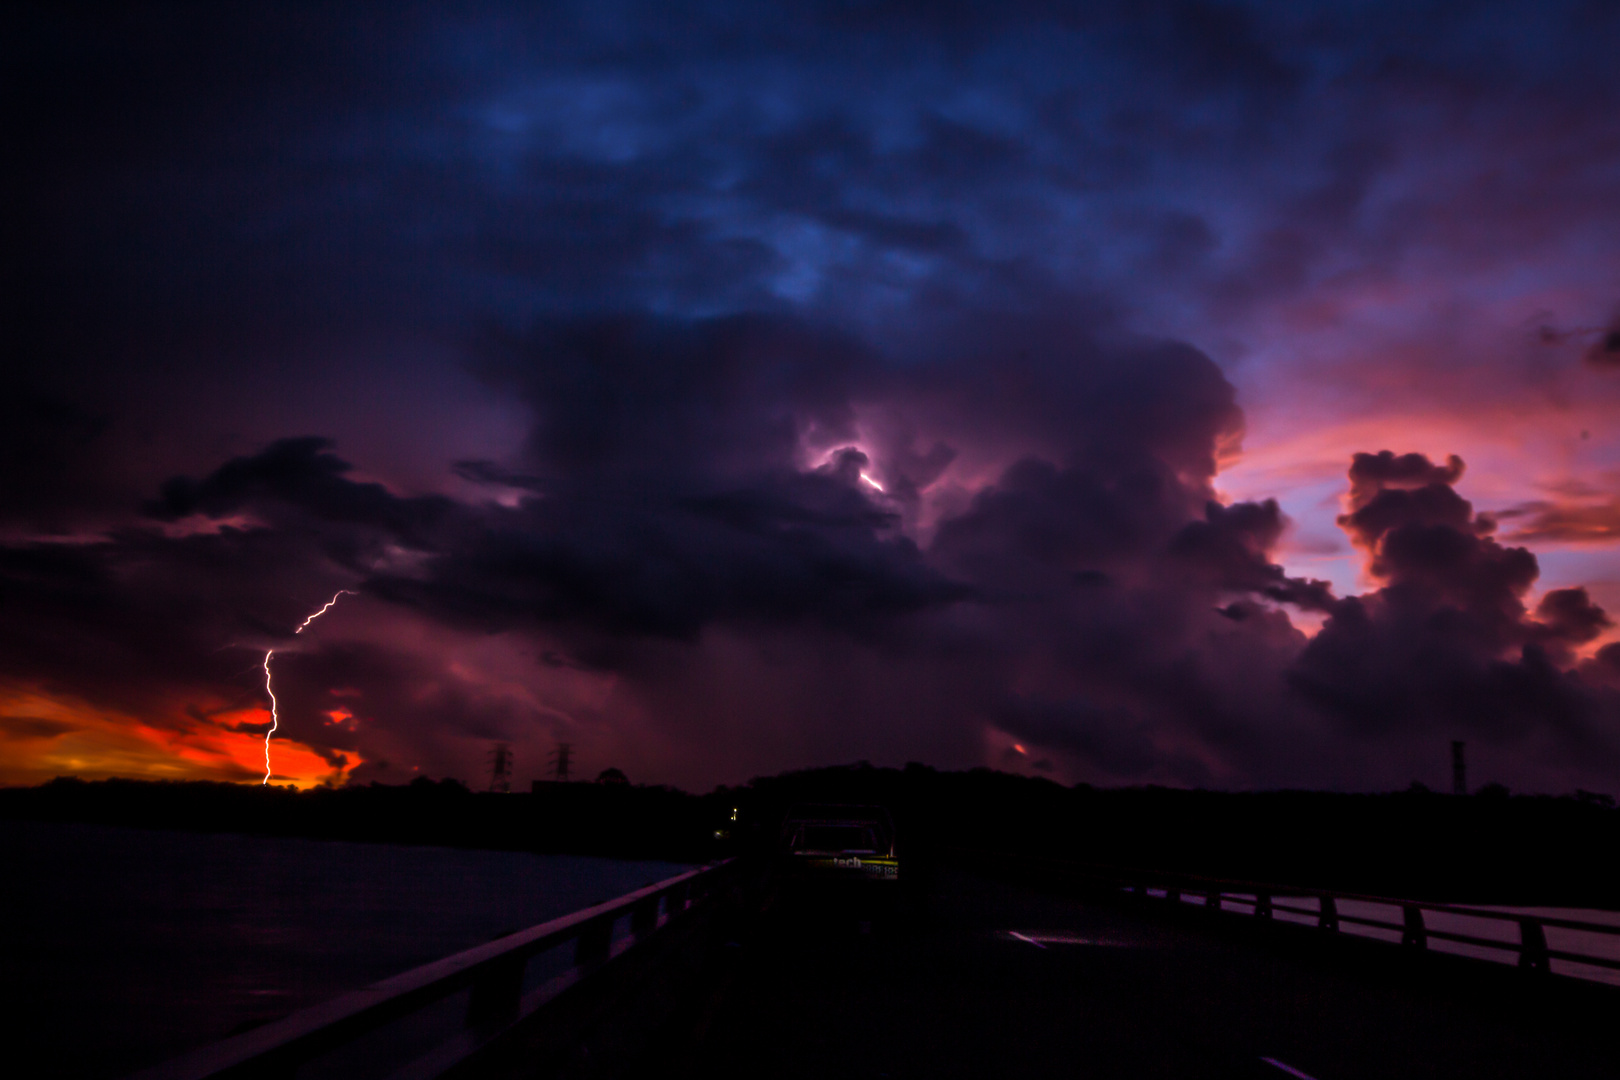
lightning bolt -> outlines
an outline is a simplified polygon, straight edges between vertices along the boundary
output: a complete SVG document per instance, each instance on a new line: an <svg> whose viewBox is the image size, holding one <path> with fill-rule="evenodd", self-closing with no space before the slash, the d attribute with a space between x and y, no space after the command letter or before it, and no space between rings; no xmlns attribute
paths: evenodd
<svg viewBox="0 0 1620 1080"><path fill-rule="evenodd" d="M278 705L272 686L271 663L275 650L271 649L266 652L262 666L265 674L265 688L271 704L272 724L265 735L265 762L266 770L262 785L267 785L271 777L270 746L271 738L279 726ZM300 634L313 622L332 608L342 595L359 595L351 590L339 589L331 599L319 609L308 616L295 630L294 634Z"/></svg>
<svg viewBox="0 0 1620 1080"><path fill-rule="evenodd" d="M267 650L263 663L266 690L270 700L272 716L272 724L265 737L265 759L266 771L262 784L267 785L271 776L270 753L270 740L278 726L278 720L277 701L272 688L270 662L275 650Z"/></svg>

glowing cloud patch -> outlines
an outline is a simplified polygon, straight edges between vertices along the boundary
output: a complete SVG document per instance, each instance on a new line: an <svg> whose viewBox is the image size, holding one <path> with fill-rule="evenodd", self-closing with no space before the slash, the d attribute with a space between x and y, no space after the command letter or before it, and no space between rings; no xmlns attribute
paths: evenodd
<svg viewBox="0 0 1620 1080"><path fill-rule="evenodd" d="M261 739L258 729L267 716L261 707L223 712L179 706L149 718L107 710L85 702L22 688L0 688L0 784L31 786L64 775L91 780L118 777L179 780L250 780L257 775ZM287 743L281 752L278 779L303 789L330 782L359 762L349 753L336 762L298 743ZM199 711L209 714L209 724L195 723Z"/></svg>

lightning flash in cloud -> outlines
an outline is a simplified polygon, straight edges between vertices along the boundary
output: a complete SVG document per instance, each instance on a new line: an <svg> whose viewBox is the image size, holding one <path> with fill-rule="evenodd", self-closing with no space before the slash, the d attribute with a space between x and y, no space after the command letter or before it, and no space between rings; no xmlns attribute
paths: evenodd
<svg viewBox="0 0 1620 1080"><path fill-rule="evenodd" d="M262 784L267 786L271 777L270 742L279 725L278 704L273 689L270 663L275 650L271 649L266 652L263 663L266 691L271 703L272 723L265 736L265 764L266 770ZM358 595L355 591L343 589L336 592L328 602L306 618L293 633L300 634L318 618L332 608L342 595Z"/></svg>

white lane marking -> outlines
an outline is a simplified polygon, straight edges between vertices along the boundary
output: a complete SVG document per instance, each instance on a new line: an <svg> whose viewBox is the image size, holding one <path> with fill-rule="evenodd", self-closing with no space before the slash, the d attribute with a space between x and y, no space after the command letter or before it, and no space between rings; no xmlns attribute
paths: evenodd
<svg viewBox="0 0 1620 1080"><path fill-rule="evenodd" d="M1273 1058L1263 1056L1259 1059L1300 1080L1313 1080L1315 1079L1302 1071Z"/></svg>
<svg viewBox="0 0 1620 1080"><path fill-rule="evenodd" d="M1133 943L1116 939L1091 937L1070 933L1056 932L1025 935L1028 940L1045 945L1059 944L1068 945L1081 945L1105 947L1130 947Z"/></svg>
<svg viewBox="0 0 1620 1080"><path fill-rule="evenodd" d="M1012 937L1025 942L1041 949L1045 949L1047 946L1036 940L1030 937L1015 931L1007 931Z"/></svg>

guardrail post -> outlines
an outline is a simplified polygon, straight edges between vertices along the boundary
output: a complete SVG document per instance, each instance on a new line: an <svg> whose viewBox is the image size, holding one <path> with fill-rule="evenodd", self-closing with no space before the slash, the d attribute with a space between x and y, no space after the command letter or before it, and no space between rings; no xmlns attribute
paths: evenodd
<svg viewBox="0 0 1620 1080"><path fill-rule="evenodd" d="M689 888L687 882L681 882L664 893L665 913L672 917L685 909L688 905Z"/></svg>
<svg viewBox="0 0 1620 1080"><path fill-rule="evenodd" d="M1318 928L1325 931L1337 932L1340 928L1335 896L1330 895L1321 895L1319 902Z"/></svg>
<svg viewBox="0 0 1620 1080"><path fill-rule="evenodd" d="M654 896L635 905L631 910L630 921L631 932L638 939L644 938L653 932L657 927L660 897Z"/></svg>
<svg viewBox="0 0 1620 1080"><path fill-rule="evenodd" d="M1169 903L1174 904L1180 901L1181 894L1181 890L1174 888L1168 888L1166 891L1166 899Z"/></svg>
<svg viewBox="0 0 1620 1080"><path fill-rule="evenodd" d="M473 1027L498 1026L516 1019L520 1006L525 959L520 958L497 964L472 985L466 1019L467 1025Z"/></svg>
<svg viewBox="0 0 1620 1080"><path fill-rule="evenodd" d="M1402 946L1420 949L1427 949L1427 934L1422 909L1413 904L1403 904L1403 928L1401 942Z"/></svg>
<svg viewBox="0 0 1620 1080"><path fill-rule="evenodd" d="M245 1071L231 1075L240 1075L249 1080L296 1080L299 1064L298 1058L272 1054L251 1064Z"/></svg>
<svg viewBox="0 0 1620 1080"><path fill-rule="evenodd" d="M1269 919L1273 918L1273 910L1272 897L1270 893L1258 893L1256 897L1254 914L1256 918Z"/></svg>
<svg viewBox="0 0 1620 1080"><path fill-rule="evenodd" d="M1521 943L1518 961L1518 966L1522 969L1544 974L1550 970L1548 948L1543 925L1536 919L1526 918L1519 921Z"/></svg>
<svg viewBox="0 0 1620 1080"><path fill-rule="evenodd" d="M1208 892L1205 899L1205 907L1217 911L1221 910L1222 904L1222 893L1217 889L1213 889Z"/></svg>
<svg viewBox="0 0 1620 1080"><path fill-rule="evenodd" d="M577 967L587 967L608 959L611 951L612 933L615 920L611 917L603 916L584 925L576 938L575 961Z"/></svg>

